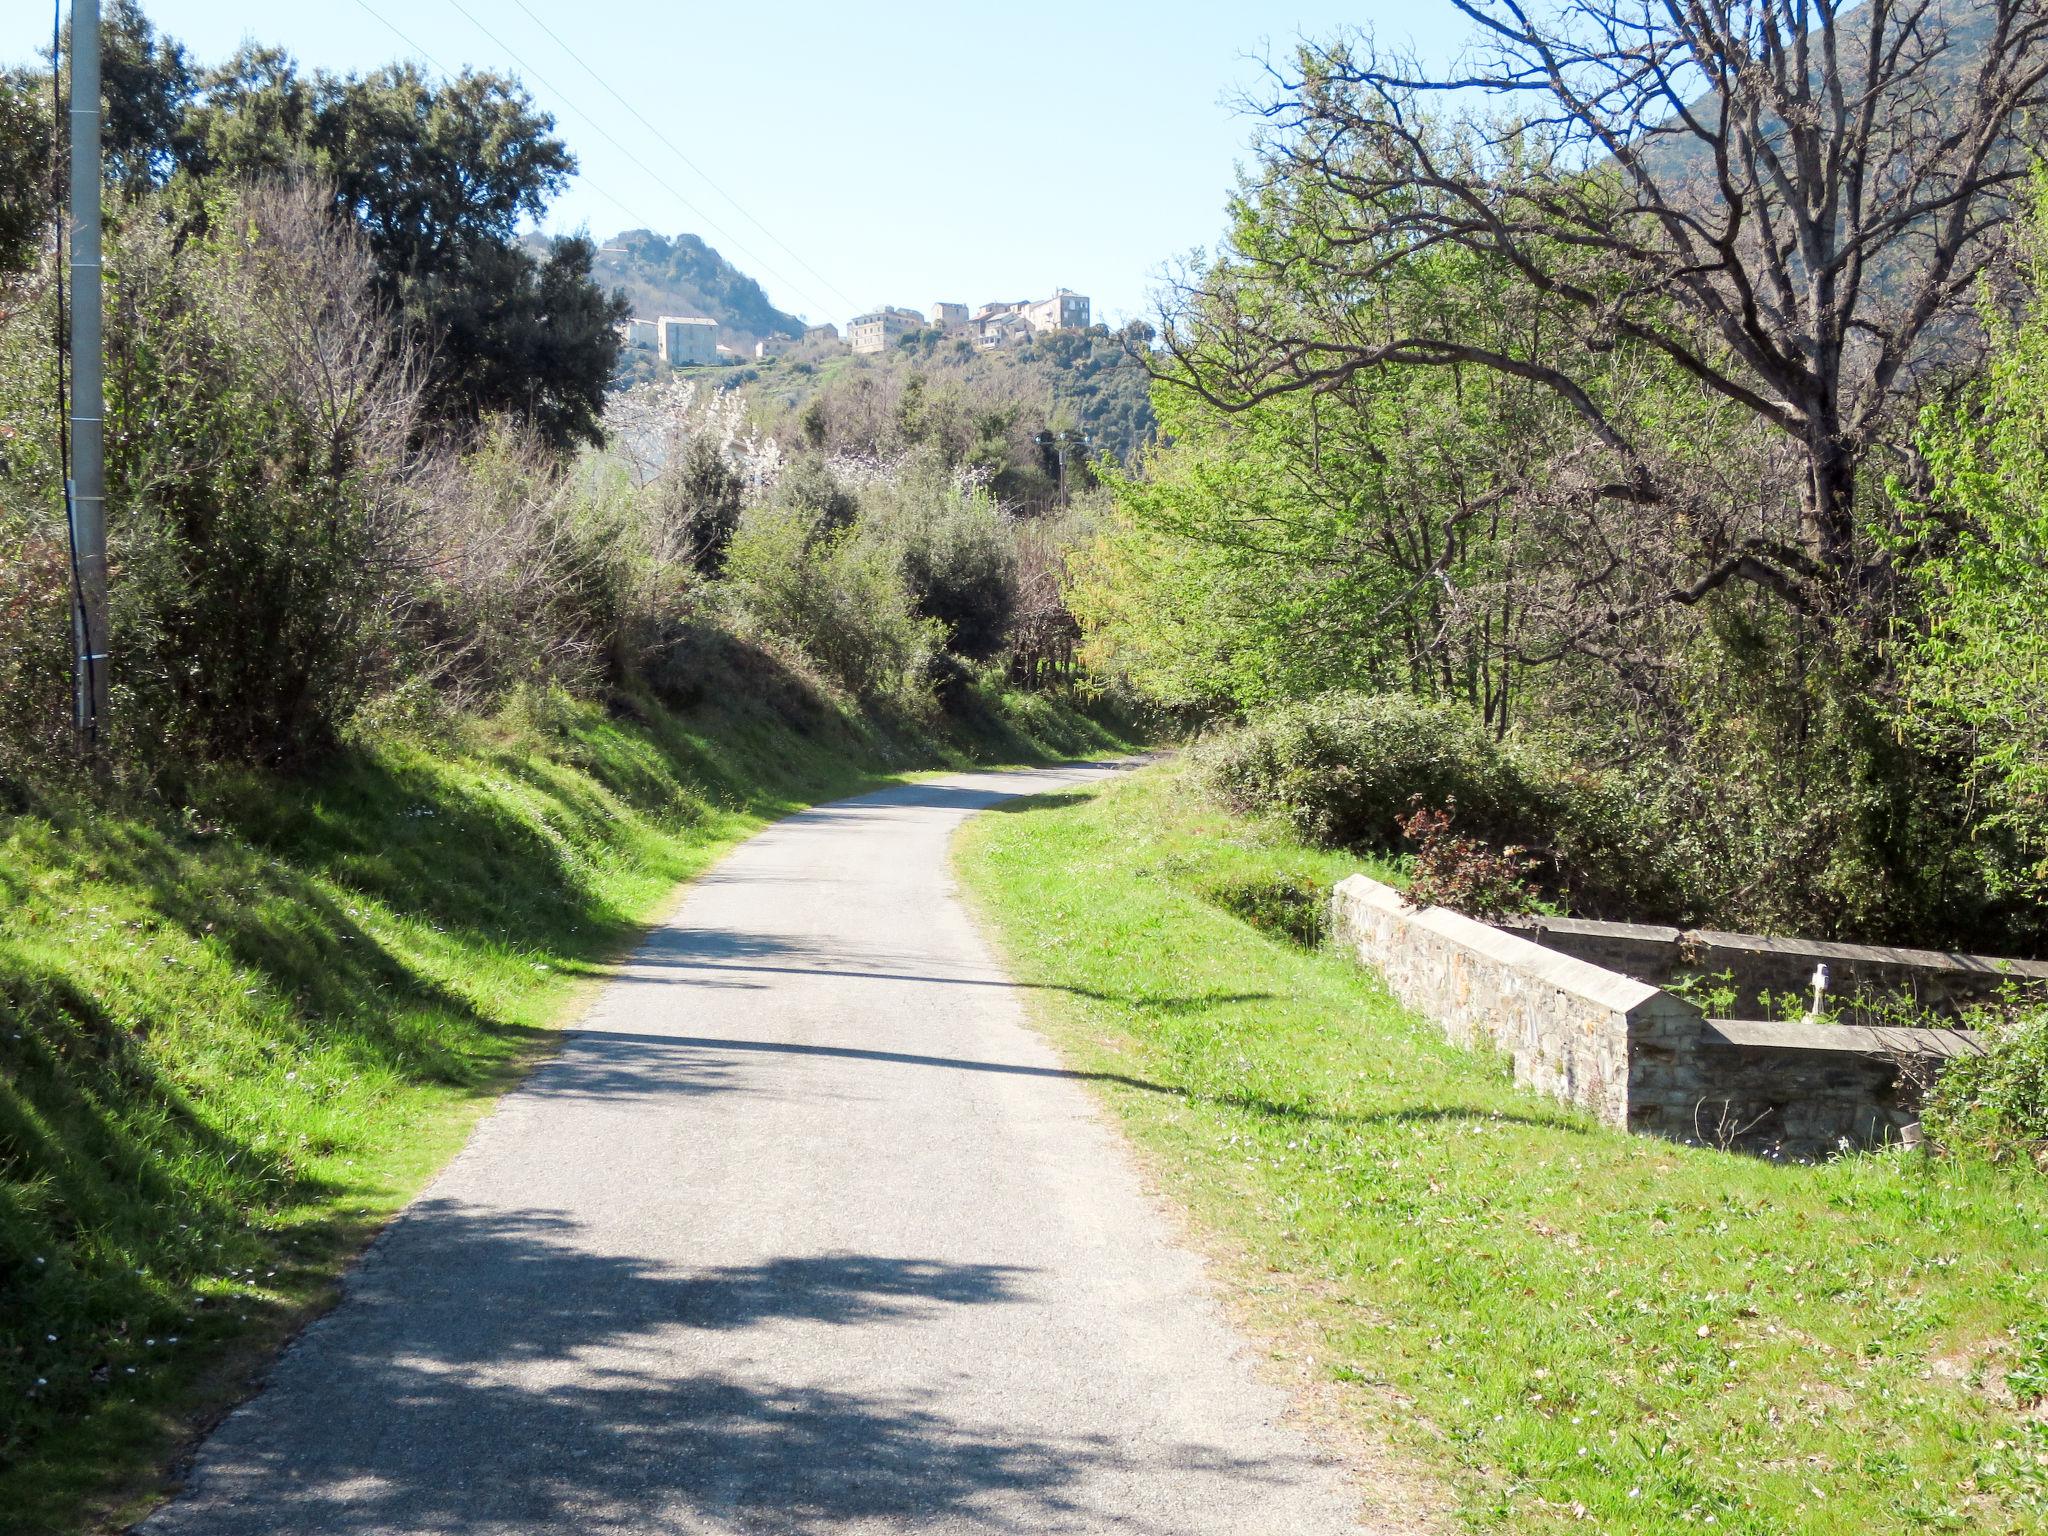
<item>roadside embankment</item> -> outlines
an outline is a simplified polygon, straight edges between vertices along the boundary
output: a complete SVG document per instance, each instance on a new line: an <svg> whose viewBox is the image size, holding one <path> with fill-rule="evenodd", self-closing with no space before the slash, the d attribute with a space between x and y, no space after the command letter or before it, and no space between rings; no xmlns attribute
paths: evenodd
<svg viewBox="0 0 2048 1536"><path fill-rule="evenodd" d="M1505 1053L1452 1043L1343 952L1295 944L1226 893L1327 886L1354 868L1214 807L1173 763L1083 797L1050 798L970 822L957 849L960 871L1071 1069L1090 1072L1170 1197L1212 1241L1245 1316L1268 1335L1273 1362L1345 1442L1389 1449L1438 1477L1468 1524L1481 1530L1800 1533L2037 1532L2048 1509L2048 1184L2029 1169L1890 1151L1795 1166L1633 1135L1516 1085Z"/></svg>
<svg viewBox="0 0 2048 1536"><path fill-rule="evenodd" d="M900 728L777 707L767 691L676 715L642 700L623 718L553 693L530 697L498 720L449 722L431 736L364 745L313 778L215 778L181 811L44 796L0 814L0 1530L46 1533L112 1526L157 1487L170 1452L241 1395L271 1350L332 1298L335 1277L365 1241L461 1143L477 1113L552 1041L552 1031L676 887L766 820L916 768L1097 753L1122 746L1114 731L1042 697L986 700L973 727Z"/></svg>

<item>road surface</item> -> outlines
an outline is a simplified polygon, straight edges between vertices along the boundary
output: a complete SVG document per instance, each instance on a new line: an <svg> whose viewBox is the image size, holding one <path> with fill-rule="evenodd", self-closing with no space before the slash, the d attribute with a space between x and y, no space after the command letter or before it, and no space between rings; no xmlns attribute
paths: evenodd
<svg viewBox="0 0 2048 1536"><path fill-rule="evenodd" d="M202 1448L182 1496L142 1525L147 1536L277 1536L281 1533L1131 1533L1135 1536L1317 1536L1352 1531L1356 1500L1337 1468L1283 1420L1285 1394L1255 1379L1246 1353L1081 1082L1061 1069L952 890L946 844L963 817L1020 796L1099 780L1106 767L932 780L813 810L775 824L724 859L645 943L554 1057L505 1098L443 1174L371 1247L335 1308L280 1358L264 1391L226 1420Z"/></svg>

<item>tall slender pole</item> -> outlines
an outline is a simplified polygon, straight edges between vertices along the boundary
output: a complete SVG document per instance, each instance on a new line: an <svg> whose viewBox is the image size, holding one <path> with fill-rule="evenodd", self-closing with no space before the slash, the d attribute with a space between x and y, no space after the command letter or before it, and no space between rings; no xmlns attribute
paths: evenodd
<svg viewBox="0 0 2048 1536"><path fill-rule="evenodd" d="M73 380L70 415L72 456L68 494L76 569L73 630L77 664L76 720L84 750L96 755L107 725L108 580L104 472L104 396L102 350L102 142L100 99L100 6L97 0L75 0L72 6L70 116L72 306L70 331Z"/></svg>

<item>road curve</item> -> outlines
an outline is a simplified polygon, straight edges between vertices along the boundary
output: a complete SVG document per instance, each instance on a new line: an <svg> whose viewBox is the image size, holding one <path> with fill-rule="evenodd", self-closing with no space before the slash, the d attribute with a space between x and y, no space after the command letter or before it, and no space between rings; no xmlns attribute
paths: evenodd
<svg viewBox="0 0 2048 1536"><path fill-rule="evenodd" d="M1131 1533L1135 1536L1313 1536L1352 1531L1355 1500L1337 1469L1281 1420L1284 1394L1254 1379L1242 1348L1085 1089L1026 1024L1018 989L1002 974L952 889L946 843L965 816L1020 796L1099 780L1108 768L1079 767L927 781L812 810L777 823L726 857L643 945L560 1049L482 1123L465 1150L369 1250L336 1307L280 1358L264 1391L226 1420L202 1448L182 1495L139 1527L150 1536L275 1536L279 1533Z"/></svg>

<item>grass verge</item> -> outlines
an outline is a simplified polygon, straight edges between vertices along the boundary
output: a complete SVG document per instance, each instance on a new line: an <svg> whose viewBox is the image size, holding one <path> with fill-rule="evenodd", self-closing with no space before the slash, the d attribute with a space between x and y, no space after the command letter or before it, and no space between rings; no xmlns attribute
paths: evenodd
<svg viewBox="0 0 2048 1536"><path fill-rule="evenodd" d="M0 1531L46 1533L118 1527L169 1486L165 1467L178 1448L241 1396L268 1355L334 1297L341 1268L460 1145L478 1113L540 1053L587 988L682 882L771 818L881 783L881 771L1080 755L1124 747L1116 732L1041 697L979 696L962 724L892 731L766 687L678 716L645 701L625 720L555 694L530 696L498 722L458 722L433 738L371 745L310 781L248 777L210 782L181 813L46 800L0 817Z"/></svg>
<svg viewBox="0 0 2048 1536"><path fill-rule="evenodd" d="M968 823L956 853L963 879L1024 983L1072 1065L1149 1083L1101 1090L1172 1196L1232 1259L1251 1318L1308 1356L1355 1426L1439 1473L1473 1528L1518 1531L1811 1533L2043 1531L2048 1515L2048 1183L1981 1164L1884 1153L1795 1168L1624 1135L1513 1087L1504 1058L1455 1049L1342 955L1297 945L1243 921L1215 891L1345 873L1350 866L1213 810L1173 764L1089 794L1027 802Z"/></svg>

